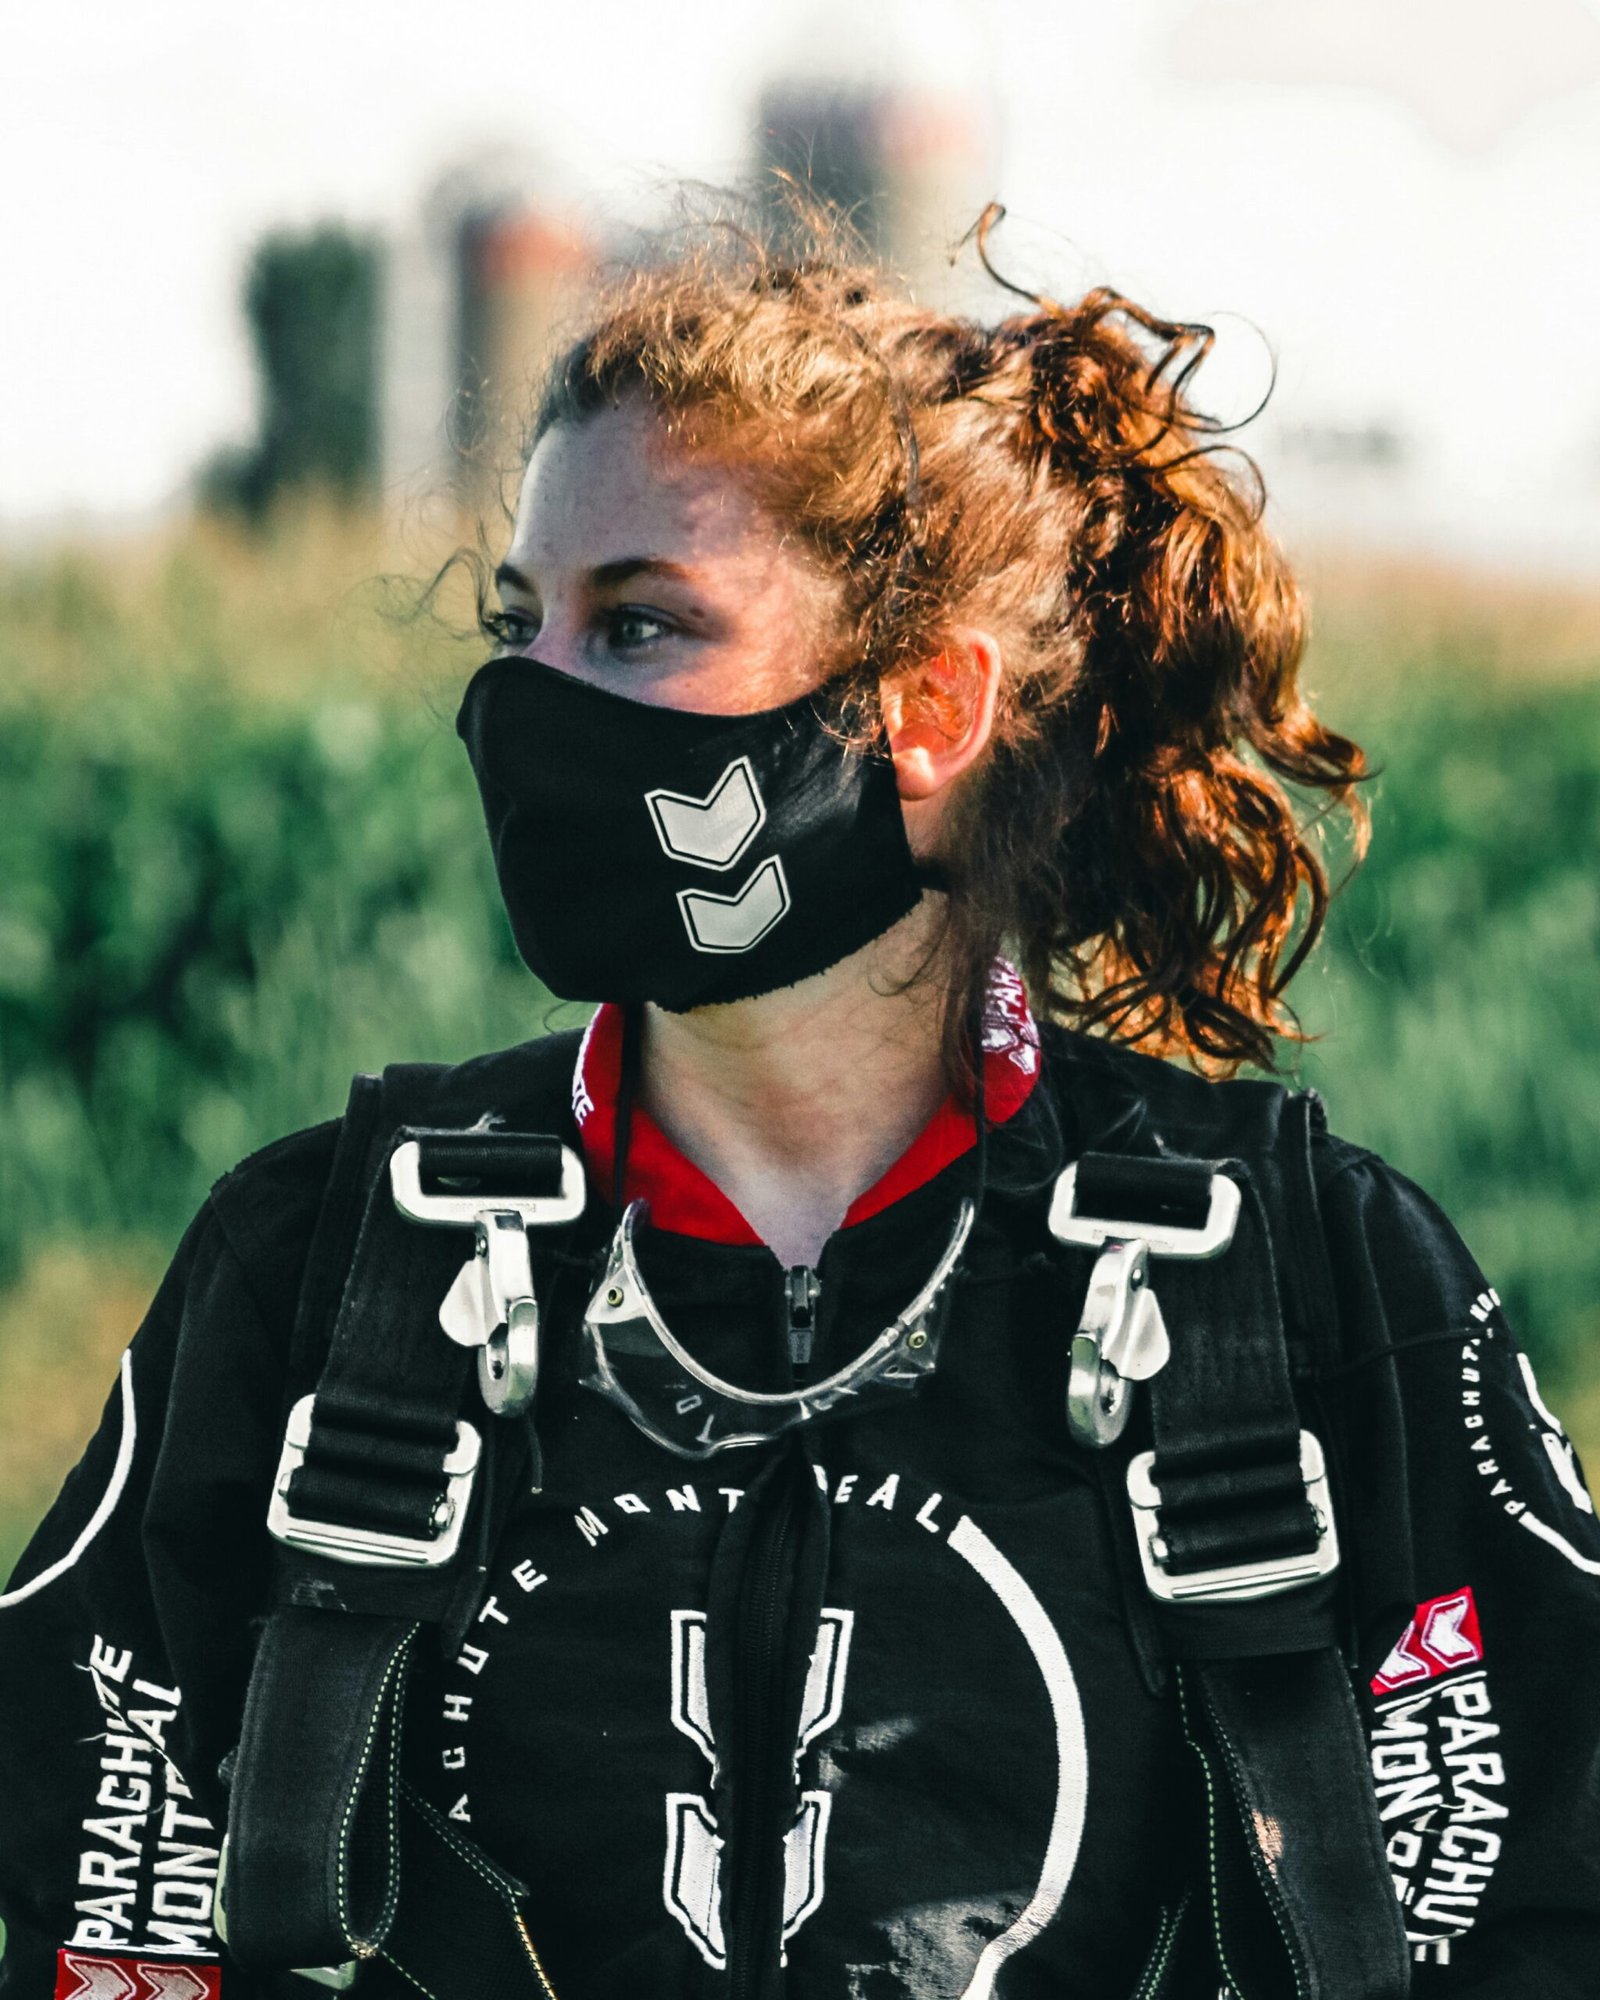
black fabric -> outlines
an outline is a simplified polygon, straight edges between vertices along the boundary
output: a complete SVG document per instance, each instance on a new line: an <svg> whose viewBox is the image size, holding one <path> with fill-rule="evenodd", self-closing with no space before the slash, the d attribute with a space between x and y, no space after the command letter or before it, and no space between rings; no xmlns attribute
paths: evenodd
<svg viewBox="0 0 1600 2000"><path fill-rule="evenodd" d="M1150 1390L1155 1456L1152 1474L1161 1498L1158 1529L1169 1550L1164 1568L1177 1577L1224 1565L1311 1553L1318 1544L1317 1526L1301 1475L1300 1416L1290 1381L1271 1235L1248 1168L1229 1162L1242 1193L1240 1212L1231 1246L1216 1259L1173 1260L1159 1265L1156 1283L1173 1334L1171 1359Z"/></svg>
<svg viewBox="0 0 1600 2000"><path fill-rule="evenodd" d="M1407 1939L1360 1750L1364 1736L1349 1682L1334 1648L1310 1654L1244 1661L1190 1662L1180 1669L1186 1732L1206 1771L1212 1855L1231 1855L1235 1878L1215 1901L1215 1923L1223 1964L1247 2000L1269 2000L1292 1991L1308 2000L1404 2000L1410 1989ZM1272 1927L1246 1924L1252 1888L1275 1915ZM1345 1740L1357 1747L1355 1764L1341 1750ZM1248 1866L1255 1882L1240 1880Z"/></svg>
<svg viewBox="0 0 1600 2000"><path fill-rule="evenodd" d="M499 1133L491 1140L472 1133L434 1132L419 1136L420 1183L425 1194L496 1194L547 1197L557 1194L561 1186L562 1143L552 1135Z"/></svg>
<svg viewBox="0 0 1600 2000"><path fill-rule="evenodd" d="M310 1434L303 1462L289 1474L286 1493L294 1517L433 1541L444 1531L440 1511L453 1505L444 1466L464 1417L485 1437L490 1424L480 1402L467 1403L475 1360L469 1350L442 1336L436 1310L472 1246L469 1229L421 1226L397 1215L385 1166L391 1148L422 1130L380 1114L372 1119L362 1173L368 1196L325 1359L315 1375ZM442 1619L461 1590L460 1570L411 1569L383 1575L281 1543L274 1551L278 1601ZM481 1510L488 1482L481 1467L468 1502ZM415 1073L401 1070L387 1096L417 1084Z"/></svg>
<svg viewBox="0 0 1600 2000"><path fill-rule="evenodd" d="M1196 1228L1205 1222L1209 1211L1212 1167L1209 1161L1136 1157L1092 1151L1077 1161L1073 1213L1079 1216Z"/></svg>
<svg viewBox="0 0 1600 2000"><path fill-rule="evenodd" d="M527 1886L507 1875L439 1811L402 1782L399 1798L402 1866L407 1887L382 1950L385 1962L400 1971L409 1990L420 1990L435 2000L556 2000L528 1927Z"/></svg>
<svg viewBox="0 0 1600 2000"><path fill-rule="evenodd" d="M818 973L882 934L918 903L924 879L907 846L896 782L885 739L866 752L851 747L816 695L755 715L709 715L630 700L520 656L489 661L469 681L456 721L477 777L503 896L519 952L550 991L570 999L650 1000L676 1010L763 993Z"/></svg>
<svg viewBox="0 0 1600 2000"><path fill-rule="evenodd" d="M241 1963L259 1971L373 1955L393 1921L399 1881L399 1717L418 1624L468 1616L481 1572L467 1548L433 1568L354 1565L281 1542L276 1556L278 1604L259 1645L231 1779L229 1831L234 1873L229 1945ZM509 1133L496 1145L477 1132L437 1131L405 1122L412 1104L434 1098L432 1074L403 1066L388 1074L373 1103L368 1078L354 1080L348 1119L360 1125L365 1151L345 1156L345 1171L369 1192L328 1347L321 1363L304 1457L284 1488L296 1519L437 1542L461 1509L460 1529L491 1511L496 1490L488 1465L480 1463L467 1496L452 1489L444 1463L457 1443L469 1357L417 1303L439 1297L470 1239L463 1227L429 1227L397 1214L387 1168L393 1147L413 1140L419 1148L419 1180L548 1195L560 1185L562 1142L547 1134ZM341 1219L353 1204L337 1181L323 1207Z"/></svg>
<svg viewBox="0 0 1600 2000"><path fill-rule="evenodd" d="M967 1990L981 1954L1037 1894L1061 1787L1060 1745L1082 1760L1084 1825L1057 1905L997 1972L999 2000L1126 2000L1155 1967L1171 2000L1214 2000L1218 1988L1203 1879L1205 1789L1170 1676L1163 1679L1121 1484L1065 1431L1066 1356L1094 1257L1054 1247L1043 1221L1056 1169L1082 1151L1162 1141L1192 1158L1223 1158L1241 1104L1278 1116L1270 1086L1204 1084L1163 1064L1047 1029L1042 1087L990 1143L989 1192L935 1374L901 1412L841 1413L799 1440L828 1511L820 1573L795 1567L783 1655L792 1674L812 1603L849 1642L836 1712L798 1752L795 1790L830 1800L818 1899L787 1940L787 1992L811 2000L904 2000ZM1323 1290L1287 1266L1281 1286L1302 1418L1328 1448L1352 1605L1355 1698L1378 1771L1375 1793L1410 1936L1417 2000L1592 2000L1600 1943L1600 1600L1600 1539L1559 1436L1532 1400L1514 1333L1450 1222L1401 1173L1309 1123L1292 1139L1309 1152L1328 1246ZM126 1358L132 1444L118 1478L126 1399L114 1381L100 1427L20 1561L0 1617L0 1909L10 1929L0 1988L8 2000L54 1995L57 1953L146 1949L221 1963L225 2000L313 1991L248 1973L181 1909L202 1897L228 1803L216 1766L239 1740L249 1666L274 1579L263 1521L287 1405L314 1387L292 1329L340 1126L335 1121L274 1143L222 1178L184 1238ZM727 1986L665 1899L669 1824L723 1830L718 1775L672 1671L743 1565L744 1508L765 1454L683 1467L580 1385L577 1318L612 1216L600 1200L538 1275L550 1344L539 1403L546 1478L532 1495L516 1427L485 1421L506 1506L468 1622L442 1645L420 1634L407 1697L404 1773L421 1801L528 1889L522 1906L561 2000L722 2000ZM789 1365L781 1269L769 1254L649 1233L640 1247L656 1297L707 1365L782 1379ZM829 1243L818 1267L817 1364L848 1353L908 1296L971 1170L970 1159ZM431 1123L537 1129L570 1087L575 1037L556 1037L470 1062L438 1079ZM1483 1656L1373 1694L1417 1607L1471 1590ZM1081 1731L1053 1703L1034 1648L1054 1637L1069 1667ZM381 1957L362 1966L358 1997L416 1991ZM737 1710L707 1737L736 1787Z"/></svg>
<svg viewBox="0 0 1600 2000"><path fill-rule="evenodd" d="M1186 1736L1205 1773L1211 1916L1222 1970L1242 2000L1268 2000L1289 1990L1310 2000L1403 2000L1409 1989L1409 1953L1377 1817L1364 1735L1339 1650L1332 1608L1337 1580L1256 1599L1163 1609L1157 1623L1172 1651L1188 1659L1179 1672ZM1157 1262L1153 1271L1170 1326L1171 1358L1147 1385L1159 1509L1138 1518L1168 1577L1198 1579L1209 1570L1312 1553L1322 1536L1301 1466L1301 1417L1291 1384L1278 1273L1280 1253L1293 1260L1291 1189L1310 1173L1295 1131L1310 1106L1294 1106L1287 1117L1242 1120L1231 1142L1243 1157L1216 1162L1161 1155L1089 1156L1078 1165L1076 1213L1089 1167L1090 1213L1197 1225L1208 1213L1214 1174L1225 1172L1242 1197L1231 1242L1215 1257ZM1256 1108L1282 1112L1281 1103L1259 1098Z"/></svg>
<svg viewBox="0 0 1600 2000"><path fill-rule="evenodd" d="M258 1970L345 1962L355 1952L368 1957L386 1938L399 1900L398 1793L404 1690L417 1623L378 1617L287 1609L270 1619L259 1650L233 1772L226 1916L229 1950L242 1966Z"/></svg>

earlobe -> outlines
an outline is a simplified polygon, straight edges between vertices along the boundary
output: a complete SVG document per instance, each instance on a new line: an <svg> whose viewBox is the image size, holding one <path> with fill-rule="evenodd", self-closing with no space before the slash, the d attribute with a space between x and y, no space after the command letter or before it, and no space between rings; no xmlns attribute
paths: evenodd
<svg viewBox="0 0 1600 2000"><path fill-rule="evenodd" d="M909 802L928 800L940 793L983 755L992 733L1001 669L1000 648L992 636L975 628L955 628L941 652L883 687L882 706L901 798Z"/></svg>

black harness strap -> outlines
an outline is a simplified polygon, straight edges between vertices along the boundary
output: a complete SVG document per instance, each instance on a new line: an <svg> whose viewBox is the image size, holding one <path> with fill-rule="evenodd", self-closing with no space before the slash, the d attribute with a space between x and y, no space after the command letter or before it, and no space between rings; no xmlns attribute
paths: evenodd
<svg viewBox="0 0 1600 2000"><path fill-rule="evenodd" d="M1204 1770L1214 1895L1213 1924L1223 1969L1245 2000L1277 2000L1291 1991L1305 2000L1403 2000L1410 1990L1410 1956L1371 1788L1364 1733L1343 1662L1336 1648L1271 1657L1187 1662L1177 1669L1187 1737Z"/></svg>
<svg viewBox="0 0 1600 2000"><path fill-rule="evenodd" d="M304 1289L295 1353L305 1363L316 1353L315 1317L328 1313L340 1240L350 1243L351 1178L366 1196L298 1458L288 1453L277 1491L276 1604L257 1651L232 1778L224 1907L229 1952L246 1969L328 1968L382 1953L440 1999L549 1994L519 1906L524 1890L401 1785L400 1746L405 1683L420 1631L431 1627L452 1647L475 1609L495 1528L509 1499L522 1433L497 1455L497 1425L471 1387L475 1354L442 1331L436 1310L474 1244L471 1228L426 1227L397 1213L388 1167L395 1146L417 1140L423 1193L552 1196L561 1185L562 1142L545 1136L408 1125L407 1114L430 1108L441 1071L410 1065L386 1072L379 1104L373 1079L358 1078ZM448 1917L449 1960L442 1966L435 1928ZM329 1555L330 1536L356 1558Z"/></svg>
<svg viewBox="0 0 1600 2000"><path fill-rule="evenodd" d="M1198 1228L1214 1171L1235 1180L1242 1194L1233 1241L1218 1257L1158 1261L1154 1281L1171 1335L1171 1357L1148 1385L1157 1515L1138 1517L1165 1578L1199 1588L1198 1598L1156 1605L1158 1630L1176 1668L1186 1733L1205 1778L1212 1925L1223 1978L1245 2000L1401 2000L1410 1991L1410 1959L1377 1817L1365 1738L1338 1640L1335 1574L1252 1598L1229 1597L1228 1574L1245 1565L1311 1557L1331 1524L1312 1502L1302 1464L1302 1419L1294 1391L1273 1245L1284 1238L1276 1153L1293 1151L1301 1112L1276 1126L1268 1153L1213 1162L1175 1156L1079 1162L1077 1210ZM1107 1207L1090 1210L1085 1187Z"/></svg>
<svg viewBox="0 0 1600 2000"><path fill-rule="evenodd" d="M252 1677L230 1803L226 1912L229 1949L241 1963L266 1969L334 1963L373 1954L393 1923L399 1891L398 1806L401 1718L417 1621L282 1609L267 1624Z"/></svg>
<svg viewBox="0 0 1600 2000"><path fill-rule="evenodd" d="M1231 1246L1215 1258L1158 1262L1154 1282L1171 1330L1171 1359L1150 1384L1150 1413L1165 1573L1176 1579L1275 1557L1310 1556L1319 1545L1319 1526L1301 1470L1301 1420L1290 1377L1271 1235L1255 1174L1241 1161L1206 1162L1164 1159L1143 1163L1151 1181L1194 1170L1226 1172L1239 1186L1242 1200ZM1184 1607L1161 1618L1169 1650L1180 1655L1285 1651L1332 1644L1331 1586L1315 1586L1264 1598ZM1299 1644L1291 1644L1286 1619L1299 1623Z"/></svg>

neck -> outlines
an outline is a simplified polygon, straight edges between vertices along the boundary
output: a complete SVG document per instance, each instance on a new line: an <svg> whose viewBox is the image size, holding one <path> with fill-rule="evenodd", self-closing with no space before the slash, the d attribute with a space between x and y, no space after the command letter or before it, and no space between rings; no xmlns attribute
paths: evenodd
<svg viewBox="0 0 1600 2000"><path fill-rule="evenodd" d="M878 1179L914 1139L946 1095L941 1052L943 982L937 957L926 978L904 984L928 955L939 908L928 899L884 936L820 975L754 999L677 1014L645 1009L639 1100L678 1147L720 1186L785 1265L813 1264L854 1199Z"/></svg>

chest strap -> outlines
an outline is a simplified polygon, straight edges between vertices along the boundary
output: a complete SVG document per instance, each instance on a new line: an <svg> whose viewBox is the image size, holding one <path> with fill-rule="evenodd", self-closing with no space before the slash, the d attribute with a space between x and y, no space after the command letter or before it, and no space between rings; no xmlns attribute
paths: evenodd
<svg viewBox="0 0 1600 2000"><path fill-rule="evenodd" d="M1364 1731L1338 1640L1339 1538L1321 1440L1304 1426L1291 1375L1269 1207L1277 1197L1271 1163L1087 1153L1059 1191L1051 1223L1059 1237L1100 1251L1084 1318L1115 1408L1110 1437L1077 1436L1110 1451L1124 1436L1149 1448L1116 1452L1142 1577L1162 1646L1174 1665L1186 1737L1203 1775L1213 1948L1228 1991L1247 2000L1400 2000L1410 1990L1409 1954L1378 1820ZM1105 1354L1131 1351L1116 1335L1136 1314L1144 1324L1132 1346L1138 1375L1124 1378ZM1129 1425L1129 1378L1148 1402L1142 1423Z"/></svg>

